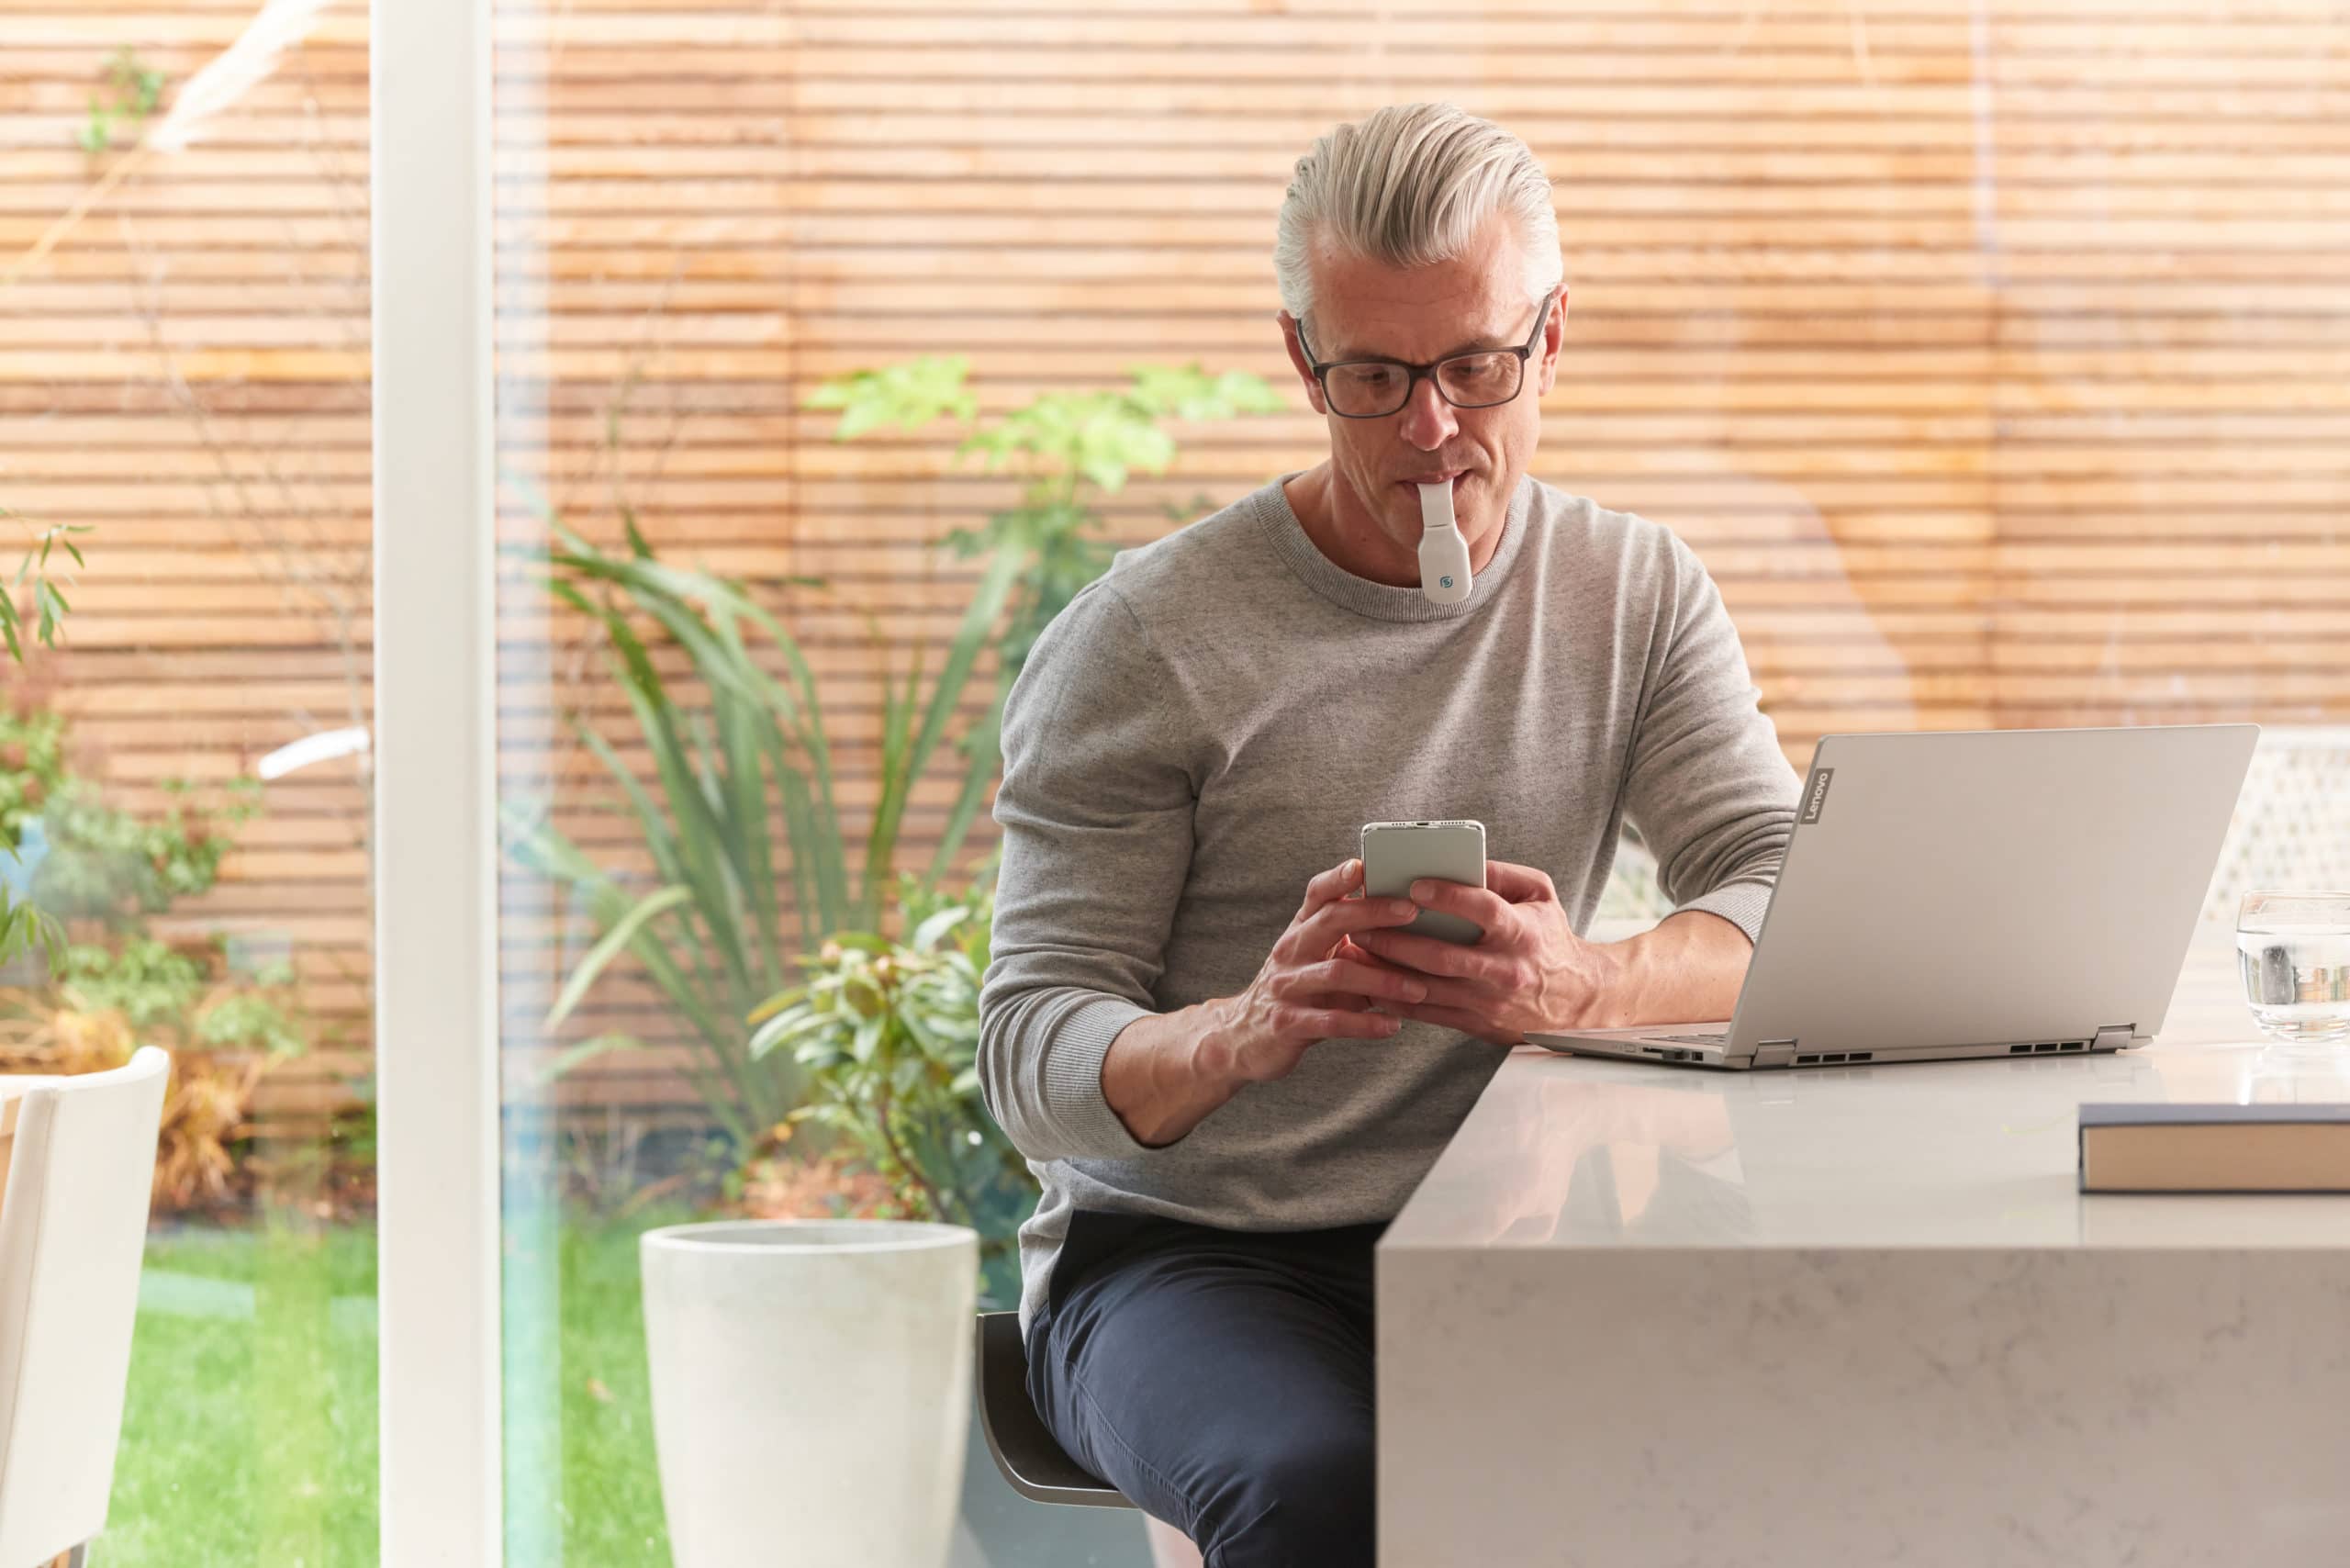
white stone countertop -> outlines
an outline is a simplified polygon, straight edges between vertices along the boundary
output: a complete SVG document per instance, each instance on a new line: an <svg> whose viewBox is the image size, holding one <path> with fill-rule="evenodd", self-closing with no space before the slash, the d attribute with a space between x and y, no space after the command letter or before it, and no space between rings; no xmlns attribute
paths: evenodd
<svg viewBox="0 0 2350 1568"><path fill-rule="evenodd" d="M1382 1568L1481 1563L1606 1568L2335 1568L2350 1560L2350 1492L2339 1478L2350 1444L2350 1196L2141 1196L2078 1193L2076 1107L2084 1101L2350 1101L2350 1065L2261 1044L2238 993L2229 948L2193 954L2161 1036L2123 1053L1729 1073L1515 1051L1378 1248L1380 1553Z"/></svg>
<svg viewBox="0 0 2350 1568"><path fill-rule="evenodd" d="M2154 1045L2106 1055L1731 1072L1568 1057L1530 1047L1515 1051L1381 1244L1388 1251L1487 1248L1811 1248L2350 1247L2350 1199L2082 1195L2076 1182L2076 1106L2083 1102L2350 1101L2350 1046L2314 1058L2259 1042L2232 991L2232 955L2202 953L2189 968L2165 1031Z"/></svg>

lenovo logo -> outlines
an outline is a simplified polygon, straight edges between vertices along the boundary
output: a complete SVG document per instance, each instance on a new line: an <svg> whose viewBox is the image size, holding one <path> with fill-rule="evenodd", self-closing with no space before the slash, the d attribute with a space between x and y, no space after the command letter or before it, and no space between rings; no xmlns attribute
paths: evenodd
<svg viewBox="0 0 2350 1568"><path fill-rule="evenodd" d="M1811 825L1818 822L1833 774L1833 768L1820 768L1814 773L1807 786L1799 822L1799 825Z"/></svg>

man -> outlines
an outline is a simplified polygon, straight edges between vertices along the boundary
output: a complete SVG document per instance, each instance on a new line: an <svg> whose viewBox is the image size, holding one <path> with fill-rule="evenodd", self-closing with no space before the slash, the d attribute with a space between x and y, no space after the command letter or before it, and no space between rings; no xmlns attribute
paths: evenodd
<svg viewBox="0 0 2350 1568"><path fill-rule="evenodd" d="M1125 553L1041 637L1008 701L997 816L1004 845L979 1059L986 1099L1046 1188L1022 1241L1032 1396L1070 1454L1198 1543L1210 1568L1372 1562L1371 1247L1526 1031L1718 1018L1729 1014L1793 821L1797 791L1715 587L1672 533L1528 478L1561 346L1567 302L1549 181L1522 141L1448 105L1392 106L1326 135L1298 165L1279 219L1280 323L1304 395L1328 422L1330 456L1150 546ZM1346 854L1365 821L1456 817L1486 824L1488 887L1419 884L1412 900L1473 919L1485 935L1464 947L1400 933L1416 902L1360 896L1360 866ZM1606 946L1583 941L1626 820L1652 846L1675 913L1643 936ZM1435 604L1419 588L1420 484L1450 482L1474 577L1464 603Z"/></svg>

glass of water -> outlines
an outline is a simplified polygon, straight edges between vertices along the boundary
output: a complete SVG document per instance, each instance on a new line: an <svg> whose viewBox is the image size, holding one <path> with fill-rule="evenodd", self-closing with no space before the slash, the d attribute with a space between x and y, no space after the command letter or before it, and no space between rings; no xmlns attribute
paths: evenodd
<svg viewBox="0 0 2350 1568"><path fill-rule="evenodd" d="M2350 1041L2350 893L2255 891L2244 897L2237 929L2240 969L2255 1021L2263 1032L2289 1045L2325 1046Z"/></svg>

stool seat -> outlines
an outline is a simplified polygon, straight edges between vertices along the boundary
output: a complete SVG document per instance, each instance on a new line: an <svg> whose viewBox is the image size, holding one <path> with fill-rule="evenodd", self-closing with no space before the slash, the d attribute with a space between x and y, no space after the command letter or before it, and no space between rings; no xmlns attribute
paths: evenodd
<svg viewBox="0 0 2350 1568"><path fill-rule="evenodd" d="M1024 1496L1041 1503L1104 1507L1134 1507L1122 1494L1083 1468L1064 1451L1037 1414L1027 1390L1027 1362L1016 1311L980 1313L977 1319L977 1375L975 1381L981 1428L993 1460L1006 1481Z"/></svg>

